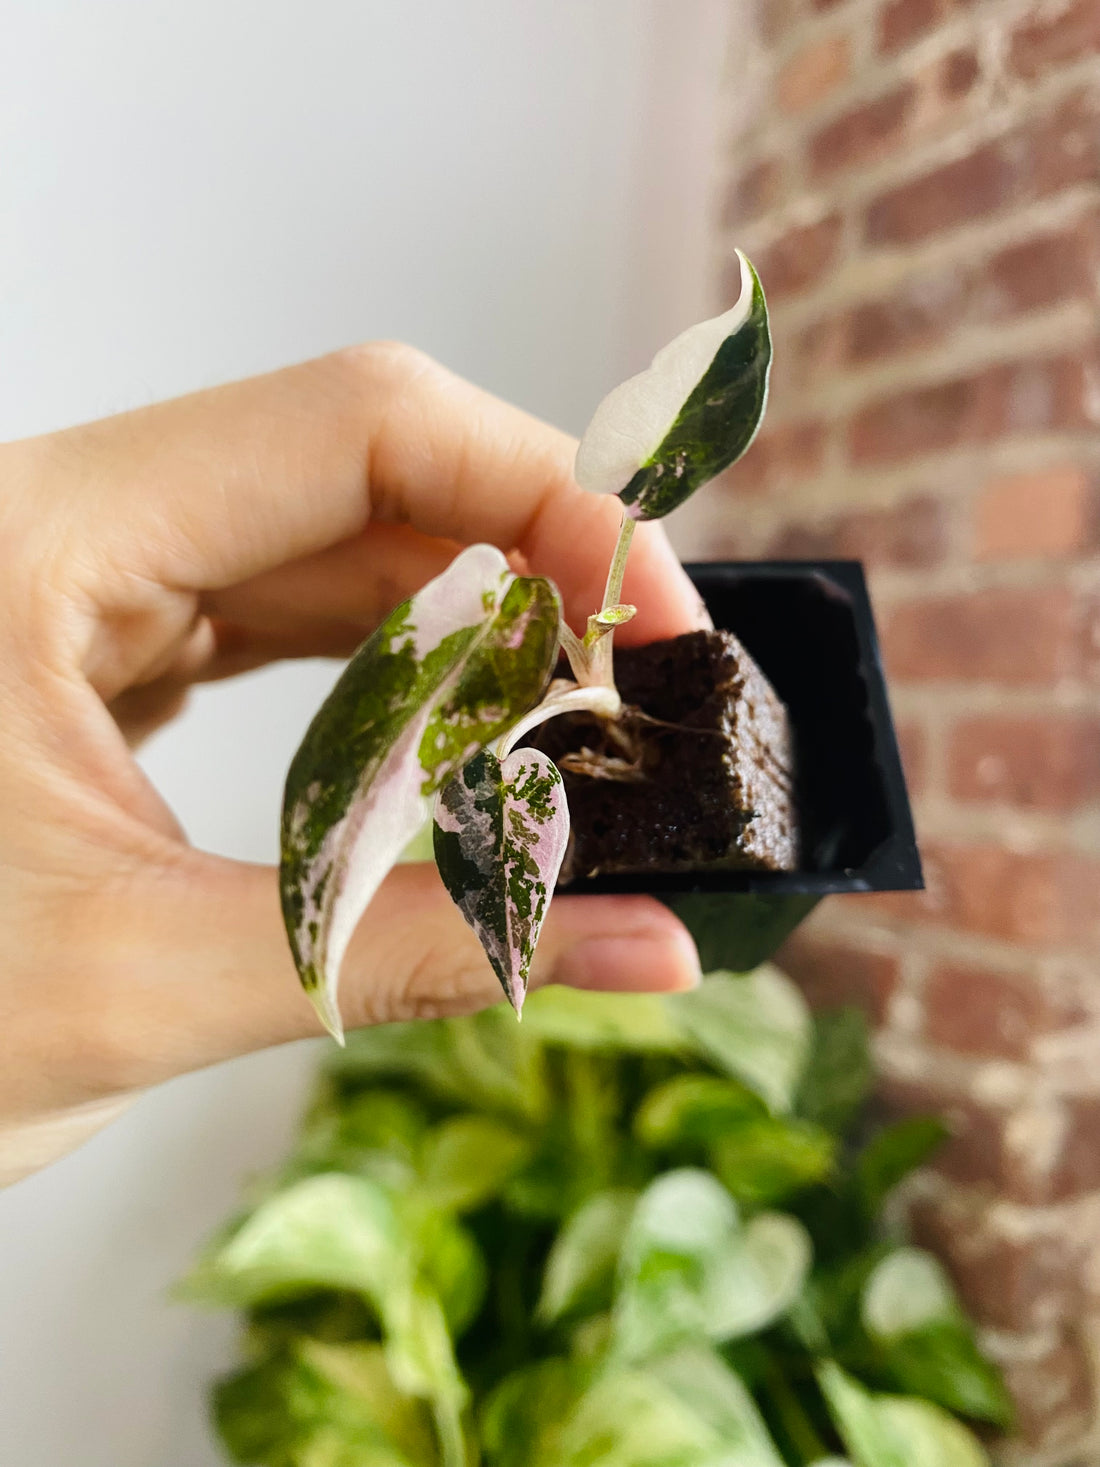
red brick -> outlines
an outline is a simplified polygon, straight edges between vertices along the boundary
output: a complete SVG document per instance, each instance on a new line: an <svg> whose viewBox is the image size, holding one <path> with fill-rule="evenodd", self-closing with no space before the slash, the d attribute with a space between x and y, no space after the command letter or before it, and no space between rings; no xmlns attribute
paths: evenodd
<svg viewBox="0 0 1100 1467"><path fill-rule="evenodd" d="M1087 552L1097 543L1098 511L1096 488L1090 477L1079 464L1065 463L1044 471L1000 477L987 484L976 505L975 552L979 560L1027 558L1059 558Z"/></svg>
<svg viewBox="0 0 1100 1467"><path fill-rule="evenodd" d="M1081 1006L1050 990L1037 975L1023 976L957 963L941 962L930 973L925 989L926 1035L934 1045L976 1057L1028 1059L1035 1038L1062 1030L1088 1017Z"/></svg>
<svg viewBox="0 0 1100 1467"><path fill-rule="evenodd" d="M762 429L745 458L724 475L721 482L737 493L769 493L789 485L812 478L821 472L826 444L826 427L819 419L781 423Z"/></svg>
<svg viewBox="0 0 1100 1467"><path fill-rule="evenodd" d="M913 109L916 91L912 83L905 83L886 95L848 110L817 132L809 142L809 154L812 172L819 176L880 158L897 146Z"/></svg>
<svg viewBox="0 0 1100 1467"><path fill-rule="evenodd" d="M1100 7L1095 0L1071 0L1054 11L1047 7L1032 12L1016 26L1009 44L1008 57L1010 69L1022 78L1032 79L1057 66L1081 61L1088 55L1100 53Z"/></svg>
<svg viewBox="0 0 1100 1467"><path fill-rule="evenodd" d="M964 719L954 728L949 747L950 793L957 799L969 801L999 801L1022 808L1066 813L1100 797L1100 716L1050 713L1031 716L985 715Z"/></svg>
<svg viewBox="0 0 1100 1467"><path fill-rule="evenodd" d="M906 244L998 211L1013 197L1022 173L1021 162L1003 139L979 148L920 177L889 190L872 203L866 217L866 238L873 244Z"/></svg>
<svg viewBox="0 0 1100 1467"><path fill-rule="evenodd" d="M928 782L927 763L927 738L924 728L914 720L903 720L895 724L906 782L912 799L919 798L925 791Z"/></svg>
<svg viewBox="0 0 1100 1467"><path fill-rule="evenodd" d="M992 844L957 845L940 842L925 845L922 851L928 890L912 907L914 914L934 923L1029 946L1086 949L1100 937L1100 860L1071 851L1023 853Z"/></svg>
<svg viewBox="0 0 1100 1467"><path fill-rule="evenodd" d="M1095 408L1092 402L1091 363L1081 352L1069 356L999 364L978 371L969 377L903 392L865 407L851 420L848 448L855 463L865 465L896 462L962 445L987 443L1008 434L1063 428L1071 430L1091 427Z"/></svg>
<svg viewBox="0 0 1100 1467"><path fill-rule="evenodd" d="M785 167L780 159L769 157L758 161L744 170L734 181L727 194L722 213L722 222L725 227L741 223L774 207L783 195Z"/></svg>
<svg viewBox="0 0 1100 1467"><path fill-rule="evenodd" d="M926 1079L902 1079L887 1072L880 1077L879 1092L889 1113L939 1115L949 1129L949 1138L935 1155L931 1165L943 1176L985 1194L1028 1205L1047 1205L1088 1195L1100 1188L1100 1147L1095 1143L1100 1119L1100 1098L1086 1097L1051 1103L1054 1110L1034 1115L1025 1107L1015 1110L984 1104L948 1086ZM1043 1137L1037 1147L1037 1126Z"/></svg>
<svg viewBox="0 0 1100 1467"><path fill-rule="evenodd" d="M1066 1447L1080 1438L1090 1424L1093 1404L1093 1372L1087 1349L1068 1331L1057 1343L1036 1357L1029 1355L1022 1359L1010 1357L1003 1362L1006 1383L1017 1407L1014 1435L1023 1445L1034 1448L1053 1449L1060 1445ZM1084 1457L1073 1457L1074 1467L1089 1467L1091 1455Z"/></svg>
<svg viewBox="0 0 1100 1467"><path fill-rule="evenodd" d="M1045 307L1070 299L1094 300L1097 295L1097 269L1100 258L1100 216L1092 216L1059 233L1043 235L1011 247L994 256L987 267L986 278L991 296L988 313L993 316L1008 316Z"/></svg>
<svg viewBox="0 0 1100 1467"><path fill-rule="evenodd" d="M788 391L799 391L809 385L830 378L843 367L848 355L849 312L842 312L820 318L802 329L794 338L779 345L788 364L787 387Z"/></svg>
<svg viewBox="0 0 1100 1467"><path fill-rule="evenodd" d="M839 215L833 214L809 225L794 228L767 247L756 261L761 281L770 299L798 293L816 283L824 276L835 260L842 232L842 221Z"/></svg>
<svg viewBox="0 0 1100 1467"><path fill-rule="evenodd" d="M938 68L938 93L944 100L956 101L969 94L980 75L981 67L977 53L973 47L963 47L942 58Z"/></svg>
<svg viewBox="0 0 1100 1467"><path fill-rule="evenodd" d="M940 0L888 0L880 12L878 38L880 50L886 52L894 51L910 43L929 30L941 17L944 7Z"/></svg>
<svg viewBox="0 0 1100 1467"><path fill-rule="evenodd" d="M964 309L968 284L967 276L959 268L938 268L909 275L888 298L867 302L852 309L846 349L852 363L861 363L930 344L955 327Z"/></svg>
<svg viewBox="0 0 1100 1467"><path fill-rule="evenodd" d="M1041 1235L1024 1239L1002 1233L987 1219L988 1205L983 1199L949 1194L940 1198L919 1198L909 1210L908 1220L914 1241L945 1259L965 1307L980 1325L1004 1330L1041 1329L1064 1318L1081 1303L1084 1254L1081 1245L1072 1246L1061 1236Z"/></svg>
<svg viewBox="0 0 1100 1467"><path fill-rule="evenodd" d="M1011 203L1023 204L1073 186L1100 181L1100 94L1084 89L1000 137L932 171L886 191L870 204L865 221L865 236L871 244L896 245L909 243L996 213Z"/></svg>
<svg viewBox="0 0 1100 1467"><path fill-rule="evenodd" d="M883 621L882 638L888 667L895 678L912 681L988 681L1010 686L1049 686L1072 669L1077 658L1079 630L1078 609L1068 588L1056 587L1039 589L988 589L971 593L929 598L900 605Z"/></svg>
<svg viewBox="0 0 1100 1467"><path fill-rule="evenodd" d="M979 1105L949 1086L927 1077L905 1079L887 1072L880 1075L877 1088L888 1116L926 1115L940 1117L950 1133L930 1162L938 1173L967 1184L1007 1190L1013 1185L1012 1160L1005 1141L1005 1112Z"/></svg>
<svg viewBox="0 0 1100 1467"><path fill-rule="evenodd" d="M798 983L814 1009L825 1009L851 1005L860 1007L879 1024L883 1023L888 1004L897 986L899 965L896 957L873 952L834 940L816 937L811 933L797 933L784 944L777 959L779 965Z"/></svg>
<svg viewBox="0 0 1100 1467"><path fill-rule="evenodd" d="M1094 88L1080 91L1063 100L1048 114L1032 122L1017 141L1020 151L1027 159L1030 191L1040 198L1080 184L1100 183L1100 93Z"/></svg>
<svg viewBox="0 0 1100 1467"><path fill-rule="evenodd" d="M1084 680L1100 688L1100 593L1086 600L1081 619L1078 647L1078 655Z"/></svg>
<svg viewBox="0 0 1100 1467"><path fill-rule="evenodd" d="M787 525L771 543L767 551L768 558L783 559L851 558L863 561L870 568L885 566L920 568L934 564L942 558L947 540L945 505L930 497L914 498L895 509L852 512L817 524L793 523Z"/></svg>
<svg viewBox="0 0 1100 1467"><path fill-rule="evenodd" d="M847 81L850 72L851 58L848 36L834 35L809 42L796 51L781 67L776 78L776 95L780 108L790 114L798 114L821 103Z"/></svg>

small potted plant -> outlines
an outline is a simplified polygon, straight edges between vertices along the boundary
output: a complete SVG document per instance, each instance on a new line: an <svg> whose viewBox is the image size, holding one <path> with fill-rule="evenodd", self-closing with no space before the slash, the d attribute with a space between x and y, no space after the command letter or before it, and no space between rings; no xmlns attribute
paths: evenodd
<svg viewBox="0 0 1100 1467"><path fill-rule="evenodd" d="M731 310L685 331L600 404L577 450L576 478L586 490L618 494L624 513L602 603L582 629L566 625L552 581L514 574L497 548L476 544L388 617L357 651L308 730L288 772L282 820L281 896L288 935L303 985L332 1034L342 1036L337 994L340 966L357 920L410 840L431 820L436 861L446 887L480 940L512 1006L520 1011L540 929L559 878L575 890L652 890L676 907L698 938L705 967L749 968L762 960L823 891L919 884L919 870L862 579L852 567L695 568L696 580L721 629L613 657L614 631L636 614L620 597L635 522L664 517L748 449L764 415L771 355L766 303L755 269L741 253L741 293ZM789 623L795 606L807 625L755 658L750 643ZM856 836L821 809L846 794L863 832ZM892 841L896 849L882 881L863 873ZM835 725L838 709L852 724L825 735L813 726L823 711ZM776 602L767 617L745 610L745 595ZM816 652L799 675L799 640ZM837 768L822 770L822 747L834 749ZM824 694L807 705L803 684Z"/></svg>

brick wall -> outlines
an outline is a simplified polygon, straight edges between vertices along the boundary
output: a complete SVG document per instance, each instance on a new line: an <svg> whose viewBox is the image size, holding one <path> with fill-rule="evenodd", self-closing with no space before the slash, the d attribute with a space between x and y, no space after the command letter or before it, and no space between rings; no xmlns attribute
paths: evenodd
<svg viewBox="0 0 1100 1467"><path fill-rule="evenodd" d="M858 998L877 1016L883 1093L892 1106L946 1112L955 1137L913 1201L916 1228L948 1257L1017 1393L1021 1431L1005 1462L1100 1463L1094 1347L1100 1339L1100 188L1100 0L761 0L755 28L739 21L728 91L739 120L723 143L720 264L735 292L732 244L744 246L758 266L773 312L776 356L768 424L750 455L698 502L683 548L713 556L855 556L869 567L930 887L925 895L828 901L787 952L787 963L817 999Z"/></svg>

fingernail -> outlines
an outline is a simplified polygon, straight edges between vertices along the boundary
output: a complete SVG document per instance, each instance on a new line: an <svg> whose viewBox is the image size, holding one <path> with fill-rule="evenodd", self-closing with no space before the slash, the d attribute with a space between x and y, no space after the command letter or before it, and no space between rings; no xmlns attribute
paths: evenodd
<svg viewBox="0 0 1100 1467"><path fill-rule="evenodd" d="M702 978L696 948L686 930L671 928L659 934L589 938L560 956L554 975L555 981L575 988L619 992L677 992L697 987Z"/></svg>

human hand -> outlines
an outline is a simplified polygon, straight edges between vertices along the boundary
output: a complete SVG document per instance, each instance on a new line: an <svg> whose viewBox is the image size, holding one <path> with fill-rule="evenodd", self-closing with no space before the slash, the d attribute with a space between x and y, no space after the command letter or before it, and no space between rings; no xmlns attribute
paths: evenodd
<svg viewBox="0 0 1100 1467"><path fill-rule="evenodd" d="M585 495L572 481L573 440L470 386L409 347L379 343L90 425L0 447L0 679L5 739L0 744L0 909L4 914L0 984L0 1184L46 1163L110 1118L135 1093L169 1077L321 1029L298 983L281 919L275 870L195 851L130 754L130 746L180 710L192 685L290 656L347 655L392 607L441 570L463 544L486 540L513 554L516 568L552 576L574 627L598 605L618 526L618 500ZM343 968L342 1002L348 1026L471 1010L500 998L499 984L430 865L394 870L360 925ZM556 899L544 929L531 980L619 990L684 988L699 969L689 935L666 908L644 896ZM638 526L624 594L640 608L622 639L646 642L707 624L705 612L656 523Z"/></svg>

